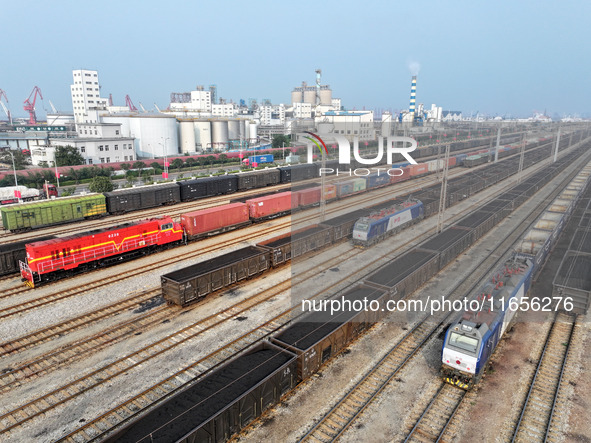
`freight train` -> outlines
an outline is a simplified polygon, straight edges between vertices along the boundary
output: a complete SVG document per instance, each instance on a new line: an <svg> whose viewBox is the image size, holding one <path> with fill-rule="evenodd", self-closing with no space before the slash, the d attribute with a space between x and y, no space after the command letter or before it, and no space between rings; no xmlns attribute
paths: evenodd
<svg viewBox="0 0 591 443"><path fill-rule="evenodd" d="M212 235L289 213L295 209L301 209L318 203L320 199L320 188L310 188L298 191L280 193L249 199L241 203L233 203L203 210L181 214L181 226L189 241L206 236ZM58 246L60 239L54 240L54 258L50 267L33 270L27 260L20 264L21 258L17 261L22 277L30 287L34 287L47 280L52 280L58 277L73 273L74 263L80 264L80 270L92 264L92 266L116 262L113 257L119 255L119 251L115 250L107 256L101 256L94 259L86 258L66 263L65 259L70 249L69 237L65 237L63 248ZM509 169L500 164L493 167L499 171L483 181L479 178L482 173L472 179L468 177L463 177L450 181L450 189L447 206L451 205L484 188L485 184L490 185L509 175ZM332 227L331 237L334 241L350 236L356 219L346 218L341 222L339 217ZM438 200L425 196L429 202L428 206L421 203L423 216L429 216L438 209ZM332 184L325 188L325 197L329 200L331 195L338 197L338 188ZM440 195L436 185L423 191L428 195ZM368 215L373 211L380 210L384 206L379 205L367 209L363 215ZM368 189L361 186L357 188L340 188L341 192ZM173 184L169 184L162 189L159 195L166 195ZM6 252L15 257L21 255L19 251L13 248ZM403 203L398 200L384 203L391 205ZM385 175L392 182L400 177ZM369 184L380 185L381 182L367 180ZM11 261L9 257L0 261L0 264ZM12 270L16 266L8 264L7 269ZM149 251L136 251L135 256ZM471 186L467 187L463 184L467 179ZM109 229L96 231L106 233ZM476 179L480 180L478 185L474 184ZM456 192L454 186L455 181L458 186ZM117 204L123 204L120 197ZM26 245L27 255L30 250ZM341 197L348 195L343 193Z"/></svg>
<svg viewBox="0 0 591 443"><path fill-rule="evenodd" d="M338 309L334 313L323 312L305 313L252 348L208 372L202 379L168 397L142 416L111 432L107 438L108 442L193 441L226 441L275 404L301 381L313 376L321 367L385 315L385 309L363 310ZM363 300L383 306L387 301L402 298L416 289L539 189L547 183L549 177L553 177L577 157L570 155L508 192L504 193L478 211L476 217L459 223L450 228L456 231L450 236L449 229L428 240L416 248L382 267L354 287L334 295L332 299L354 303ZM200 270L193 268L183 273L182 278L191 278L191 272Z"/></svg>
<svg viewBox="0 0 591 443"><path fill-rule="evenodd" d="M279 184L285 184L319 177L319 164L313 163L288 166L236 174L186 180L172 183L149 185L99 194L61 198L43 202L13 204L0 208L4 230L19 232L55 225L73 223L86 219L91 219L108 215L115 215L167 205L237 192ZM369 188L397 182L425 173L436 172L437 161L433 160L422 164L421 173L417 172L416 165L402 166L403 174L397 177L386 177L386 174L372 174L355 180L354 188L350 193L347 186L342 187L342 193L337 190L336 198ZM356 165L339 165L337 160L328 160L325 167L334 172L338 169L344 171L356 167ZM435 147L418 149L413 155L417 158L424 158L438 153ZM452 150L468 149L477 145L476 141L453 143ZM456 157L450 157L449 166L461 165L465 154L461 154ZM545 142L540 141L530 147L536 147ZM511 154L504 151L500 157Z"/></svg>
<svg viewBox="0 0 591 443"><path fill-rule="evenodd" d="M478 302L473 305L479 308L463 312L447 330L442 350L442 375L447 382L464 389L470 389L481 377L487 364L515 315L517 306L526 299L533 277L539 272L567 222L578 200L587 187L591 171L591 165L587 165L573 180L567 189L563 190L538 219L533 227L525 236L513 255L489 275L483 285L469 298Z"/></svg>

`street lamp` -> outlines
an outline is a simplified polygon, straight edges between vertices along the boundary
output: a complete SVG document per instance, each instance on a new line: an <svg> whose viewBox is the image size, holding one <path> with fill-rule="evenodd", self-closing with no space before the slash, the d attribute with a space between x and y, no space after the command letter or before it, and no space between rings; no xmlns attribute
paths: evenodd
<svg viewBox="0 0 591 443"><path fill-rule="evenodd" d="M15 187L18 186L17 176L16 171L14 156L11 151L9 147L7 151L9 153L12 159L13 169L15 183ZM20 191L17 189L14 190L15 198L16 196L19 200L20 203Z"/></svg>
<svg viewBox="0 0 591 443"><path fill-rule="evenodd" d="M168 163L166 149L166 140L170 140L170 138L169 137L163 138L165 137L161 137L163 141L164 142L160 144L163 146L164 162L164 168L163 177L164 179L168 179Z"/></svg>

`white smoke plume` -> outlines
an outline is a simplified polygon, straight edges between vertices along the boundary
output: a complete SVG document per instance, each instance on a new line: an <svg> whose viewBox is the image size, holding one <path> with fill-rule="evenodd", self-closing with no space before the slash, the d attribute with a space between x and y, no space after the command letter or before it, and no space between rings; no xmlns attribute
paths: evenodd
<svg viewBox="0 0 591 443"><path fill-rule="evenodd" d="M408 63L408 67L411 73L411 75L418 75L418 74L420 70L420 66L419 62L415 61L411 61Z"/></svg>

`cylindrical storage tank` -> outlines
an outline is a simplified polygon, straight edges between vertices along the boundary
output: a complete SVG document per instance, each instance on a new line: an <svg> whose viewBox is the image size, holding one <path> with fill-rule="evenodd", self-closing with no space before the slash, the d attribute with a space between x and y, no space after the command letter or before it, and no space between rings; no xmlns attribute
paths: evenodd
<svg viewBox="0 0 591 443"><path fill-rule="evenodd" d="M303 100L303 96L301 91L295 90L291 92L291 102L293 107L294 103L301 103Z"/></svg>
<svg viewBox="0 0 591 443"><path fill-rule="evenodd" d="M391 135L391 132L392 124L391 120L385 120L387 121L382 121L381 126L381 134L383 137L387 137Z"/></svg>
<svg viewBox="0 0 591 443"><path fill-rule="evenodd" d="M194 124L195 139L196 149L199 151L205 151L212 148L212 140L211 125L209 121L195 121Z"/></svg>
<svg viewBox="0 0 591 443"><path fill-rule="evenodd" d="M226 123L228 123L228 139L231 140L239 140L240 138L240 124L238 120L230 120Z"/></svg>
<svg viewBox="0 0 591 443"><path fill-rule="evenodd" d="M240 130L240 138L243 140L247 139L246 138L246 121L244 120L239 120Z"/></svg>
<svg viewBox="0 0 591 443"><path fill-rule="evenodd" d="M250 139L250 121L245 121L245 135L244 139L247 143Z"/></svg>
<svg viewBox="0 0 591 443"><path fill-rule="evenodd" d="M304 91L303 95L304 97L304 101L305 103L316 104L316 88L314 87L307 87Z"/></svg>
<svg viewBox="0 0 591 443"><path fill-rule="evenodd" d="M182 153L191 153L195 152L195 134L193 121L180 121L180 144Z"/></svg>
<svg viewBox="0 0 591 443"><path fill-rule="evenodd" d="M227 150L229 137L228 136L228 121L211 121L211 131L212 147L214 151L223 151Z"/></svg>
<svg viewBox="0 0 591 443"><path fill-rule="evenodd" d="M249 126L250 133L249 136L249 144L253 144L257 143L258 135L258 126L255 122L251 122Z"/></svg>
<svg viewBox="0 0 591 443"><path fill-rule="evenodd" d="M324 89L320 89L320 104L325 105L332 105L332 90L328 88Z"/></svg>

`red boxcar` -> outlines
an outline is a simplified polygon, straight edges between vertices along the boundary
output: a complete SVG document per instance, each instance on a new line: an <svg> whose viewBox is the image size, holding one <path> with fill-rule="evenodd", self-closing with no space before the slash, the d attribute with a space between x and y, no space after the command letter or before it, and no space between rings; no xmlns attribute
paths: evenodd
<svg viewBox="0 0 591 443"><path fill-rule="evenodd" d="M113 262L120 260L122 255L128 258L141 255L161 246L182 241L184 236L182 226L166 216L99 230L38 242L30 243L25 246L26 252L26 263L20 262L21 274L23 278L29 286L34 287L36 283L56 278L61 272L80 268L94 267L98 264L111 264L109 258L114 258Z"/></svg>
<svg viewBox="0 0 591 443"><path fill-rule="evenodd" d="M456 166L457 160L457 158L455 157L450 157L448 160L448 167L452 167Z"/></svg>
<svg viewBox="0 0 591 443"><path fill-rule="evenodd" d="M315 187L313 188L308 188L293 192L294 197L293 199L295 203L296 201L299 208L308 207L319 203L321 195L321 187Z"/></svg>
<svg viewBox="0 0 591 443"><path fill-rule="evenodd" d="M428 173L429 169L428 164L424 163L419 163L421 164L413 165L409 165L408 167L410 170L410 176L413 177L423 175Z"/></svg>
<svg viewBox="0 0 591 443"><path fill-rule="evenodd" d="M233 203L216 207L186 213L181 215L181 224L190 239L223 232L249 224L250 222L248 206L244 203Z"/></svg>
<svg viewBox="0 0 591 443"><path fill-rule="evenodd" d="M276 217L290 213L292 208L292 196L290 191L266 196L247 200L244 202L248 205L250 218L257 221Z"/></svg>

